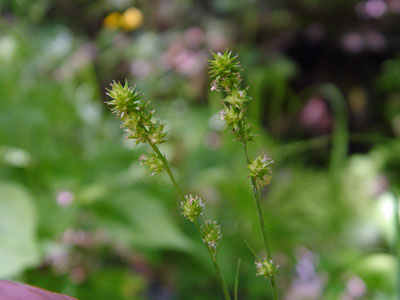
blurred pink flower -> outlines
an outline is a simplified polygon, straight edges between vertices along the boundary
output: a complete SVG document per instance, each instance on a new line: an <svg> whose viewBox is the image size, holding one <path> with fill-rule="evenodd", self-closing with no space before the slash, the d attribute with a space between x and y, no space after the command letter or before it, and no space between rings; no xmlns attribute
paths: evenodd
<svg viewBox="0 0 400 300"><path fill-rule="evenodd" d="M382 0L370 0L365 3L365 10L368 16L372 18L379 18L383 16L385 14L387 7L386 3Z"/></svg>
<svg viewBox="0 0 400 300"><path fill-rule="evenodd" d="M325 283L323 279L317 273L314 265L317 260L317 256L312 252L306 248L302 247L298 247L297 254L296 253L297 259L296 271L297 275L289 287L288 292L285 298L287 300L320 299Z"/></svg>
<svg viewBox="0 0 400 300"><path fill-rule="evenodd" d="M204 34L202 29L198 27L191 27L185 32L184 37L185 43L186 43L188 47L196 49L197 48L201 46L201 45L204 41Z"/></svg>
<svg viewBox="0 0 400 300"><path fill-rule="evenodd" d="M348 294L352 297L355 298L359 298L363 296L366 292L366 286L363 280L360 278L356 276L355 277L351 277L347 282L346 285Z"/></svg>
<svg viewBox="0 0 400 300"><path fill-rule="evenodd" d="M327 132L330 128L331 122L331 117L326 102L320 98L316 97L307 101L302 110L299 117L299 121L301 125L305 128L309 129L317 133Z"/></svg>
<svg viewBox="0 0 400 300"><path fill-rule="evenodd" d="M354 53L358 53L362 51L364 47L363 39L362 38L360 34L358 33L352 32L354 33L347 33L342 36L341 41L343 48L349 52Z"/></svg>
<svg viewBox="0 0 400 300"><path fill-rule="evenodd" d="M384 49L386 46L386 40L385 36L381 33L377 31L373 30L369 31L365 34L365 43L368 48L373 51L378 51Z"/></svg>
<svg viewBox="0 0 400 300"><path fill-rule="evenodd" d="M132 61L130 68L130 70L131 74L137 78L144 78L148 76L151 73L152 69L151 65L147 61L141 60L137 60L133 62Z"/></svg>
<svg viewBox="0 0 400 300"><path fill-rule="evenodd" d="M74 196L70 191L66 190L62 190L57 194L56 201L58 205L62 207L66 207L70 205L74 202L75 197Z"/></svg>

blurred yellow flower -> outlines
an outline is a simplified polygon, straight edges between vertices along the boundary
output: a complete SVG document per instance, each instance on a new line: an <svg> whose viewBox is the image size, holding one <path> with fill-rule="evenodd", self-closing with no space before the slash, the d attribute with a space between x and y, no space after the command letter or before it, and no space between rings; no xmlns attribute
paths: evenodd
<svg viewBox="0 0 400 300"><path fill-rule="evenodd" d="M121 15L119 12L112 12L105 17L103 22L103 26L109 29L111 29L115 30L119 28Z"/></svg>
<svg viewBox="0 0 400 300"><path fill-rule="evenodd" d="M126 31L132 31L136 29L142 25L143 21L144 18L142 13L139 9L132 7L131 7L124 12L120 18L119 21L121 28L125 30Z"/></svg>

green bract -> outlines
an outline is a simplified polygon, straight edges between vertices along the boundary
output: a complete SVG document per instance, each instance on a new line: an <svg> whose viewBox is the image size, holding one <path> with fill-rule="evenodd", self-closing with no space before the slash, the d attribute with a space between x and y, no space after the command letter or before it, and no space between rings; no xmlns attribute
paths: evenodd
<svg viewBox="0 0 400 300"><path fill-rule="evenodd" d="M269 158L266 154L261 154L253 161L248 165L249 172L249 176L255 178L259 184L263 185L267 185L270 183L272 176L272 170L271 165L273 164L273 160Z"/></svg>
<svg viewBox="0 0 400 300"><path fill-rule="evenodd" d="M191 195L186 195L184 200L181 201L181 204L182 214L184 217L192 222L199 216L203 213L204 207L205 205L203 201L200 197Z"/></svg>

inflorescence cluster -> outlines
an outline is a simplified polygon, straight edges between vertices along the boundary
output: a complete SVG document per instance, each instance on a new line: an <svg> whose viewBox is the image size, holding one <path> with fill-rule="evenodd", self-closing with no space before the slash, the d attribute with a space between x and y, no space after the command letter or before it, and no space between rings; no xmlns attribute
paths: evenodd
<svg viewBox="0 0 400 300"><path fill-rule="evenodd" d="M237 61L237 56L232 56L231 52L226 51L224 54L218 53L213 55L214 59L210 61L210 69L209 76L212 81L211 86L211 91L223 91L227 96L222 101L223 105L223 109L219 114L220 118L226 122L226 126L232 129L232 133L235 137L235 141L246 143L253 141L255 137L254 129L244 116L246 102L251 101L251 97L247 96L246 89L242 89L240 86L241 81L241 69L240 65Z"/></svg>
<svg viewBox="0 0 400 300"><path fill-rule="evenodd" d="M172 182L176 187L181 198L181 213L184 217L198 226L197 219L203 213L205 205L204 201L198 196L189 194L185 196L175 180L165 157L159 150L157 145L166 141L167 134L164 130L166 125L157 120L153 120L154 110L149 110L149 102L143 100L143 94L134 87L129 87L127 80L123 86L120 82L115 82L111 83L111 88L107 90L107 95L111 97L111 101L106 103L112 107L111 110L121 121L121 126L128 134L126 138L134 140L136 145L142 143L149 144L154 152L141 155L139 159L142 165L146 166L150 171L152 176L165 170L168 174ZM207 221L199 226L201 236L203 241L211 255L213 260L215 260L218 246L222 236L219 226L216 221Z"/></svg>
<svg viewBox="0 0 400 300"><path fill-rule="evenodd" d="M263 260L258 259L255 261L257 272L256 274L271 278L272 285L274 290L274 299L277 299L277 294L275 286L275 280L273 277L277 267L275 267L272 261L260 203L260 195L258 189L258 185L268 185L272 177L272 168L273 160L263 153L251 161L248 156L247 143L254 141L256 135L252 126L247 119L245 115L246 109L246 103L253 99L246 94L247 88L241 88L241 66L237 59L237 55L233 56L231 51L225 51L225 53L212 53L213 58L210 62L210 67L209 76L211 80L211 91L223 92L224 96L222 100L223 109L219 114L220 118L225 121L226 127L231 129L231 133L235 136L236 141L243 143L246 156L248 173L252 183L260 221L260 225L262 229L264 242L268 258Z"/></svg>

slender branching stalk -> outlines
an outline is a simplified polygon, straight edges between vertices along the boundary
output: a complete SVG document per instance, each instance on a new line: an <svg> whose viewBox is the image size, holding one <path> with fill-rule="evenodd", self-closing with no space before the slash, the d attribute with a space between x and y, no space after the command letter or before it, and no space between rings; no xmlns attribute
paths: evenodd
<svg viewBox="0 0 400 300"><path fill-rule="evenodd" d="M217 259L217 252L220 241L222 237L220 226L214 221L207 220L206 222L199 224L197 218L203 213L205 205L203 201L200 197L189 194L185 195L175 178L173 174L166 158L159 149L158 145L166 141L167 134L164 130L165 124L158 121L153 121L153 115L155 111L148 109L149 102L144 102L142 94L133 87L129 87L126 80L125 86L118 82L113 82L107 94L113 99L106 103L112 107L112 112L120 119L122 123L121 127L128 133L127 139L133 139L136 144L143 143L148 144L154 152L149 155L142 155L140 158L141 164L146 166L151 171L151 175L166 171L181 200L181 214L195 225L208 252L212 261L214 268L221 285L225 300L231 300L229 292L224 278L221 272Z"/></svg>
<svg viewBox="0 0 400 300"><path fill-rule="evenodd" d="M261 275L270 279L273 293L273 299L278 300L278 293L276 284L275 273L277 268L272 261L272 256L266 228L260 198L259 185L267 185L270 183L272 171L271 166L274 162L264 154L259 155L255 160L251 161L248 153L247 144L255 139L255 134L253 128L245 116L245 103L253 99L246 94L246 89L241 89L241 68L236 56L232 56L231 52L226 51L224 54L218 53L213 55L213 60L210 61L210 77L212 81L211 86L211 91L222 91L227 95L222 101L223 105L223 109L219 114L221 119L225 121L226 127L231 129L236 141L242 143L245 155L254 197L264 245L267 258L262 260L258 259L256 261L257 275Z"/></svg>

